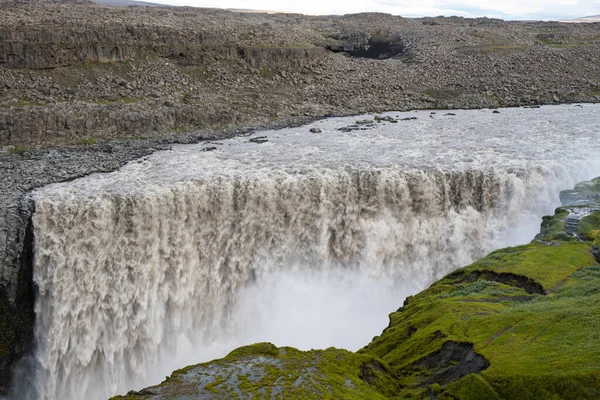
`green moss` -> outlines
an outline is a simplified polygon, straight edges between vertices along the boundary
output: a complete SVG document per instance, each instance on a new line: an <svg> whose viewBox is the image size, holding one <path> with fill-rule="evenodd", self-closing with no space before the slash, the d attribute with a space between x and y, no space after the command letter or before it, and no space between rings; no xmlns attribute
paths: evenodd
<svg viewBox="0 0 600 400"><path fill-rule="evenodd" d="M583 236L587 240L594 241L600 238L600 211L597 211L584 218L580 221L578 228L579 234Z"/></svg>
<svg viewBox="0 0 600 400"><path fill-rule="evenodd" d="M25 148L22 146L11 146L7 148L7 149L9 153L17 155L23 155L25 152Z"/></svg>
<svg viewBox="0 0 600 400"><path fill-rule="evenodd" d="M563 49L564 48L569 48L580 47L585 46L585 44L573 43L546 43L545 45L546 47Z"/></svg>
<svg viewBox="0 0 600 400"><path fill-rule="evenodd" d="M233 351L226 356L227 360L235 361L243 357L268 356L276 357L279 353L279 349L271 343L260 343L256 344L239 348Z"/></svg>
<svg viewBox="0 0 600 400"><path fill-rule="evenodd" d="M481 375L475 374L470 374L459 381L450 385L445 392L453 397L452 398L479 400L500 400L502 399L494 389Z"/></svg>
<svg viewBox="0 0 600 400"><path fill-rule="evenodd" d="M592 181L587 181L578 183L575 187L576 190L584 190L590 192L600 193L600 177L590 180Z"/></svg>
<svg viewBox="0 0 600 400"><path fill-rule="evenodd" d="M91 145L96 144L96 140L92 137L88 138L80 138L77 143L80 145Z"/></svg>
<svg viewBox="0 0 600 400"><path fill-rule="evenodd" d="M183 395L193 393L213 396L217 398L263 398L267 394L280 393L283 398L329 399L385 399L387 394L391 395L398 390L397 381L391 374L390 368L382 361L370 354L360 354L334 348L304 352L291 348L278 348L268 342L237 349L221 360L190 367L177 371L163 383L150 389L170 399L184 399ZM210 376L210 382L199 385L192 380L195 376L200 382L205 376ZM124 399L122 396L113 399Z"/></svg>
<svg viewBox="0 0 600 400"><path fill-rule="evenodd" d="M557 240L564 240L567 238L566 233L564 230L564 220L570 213L569 209L561 208L556 208L554 216L545 216L542 218L541 231L539 236L538 234L538 238L548 241Z"/></svg>

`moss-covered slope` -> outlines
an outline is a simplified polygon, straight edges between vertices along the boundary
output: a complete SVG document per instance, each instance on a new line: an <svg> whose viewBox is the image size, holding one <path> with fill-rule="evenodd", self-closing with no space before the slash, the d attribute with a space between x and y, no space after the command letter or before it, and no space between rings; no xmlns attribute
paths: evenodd
<svg viewBox="0 0 600 400"><path fill-rule="evenodd" d="M114 399L222 399L226 398L307 399L599 399L600 394L600 267L597 260L600 222L597 199L588 189L599 185L586 185L578 202L577 195L569 194L574 202L558 209L553 217L544 217L541 234L530 244L496 251L475 263L454 272L417 295L408 298L399 310L391 314L389 326L366 347L355 353L332 348L305 352L264 343L238 349L222 359L177 371L162 384ZM568 221L576 216L575 233L569 231Z"/></svg>

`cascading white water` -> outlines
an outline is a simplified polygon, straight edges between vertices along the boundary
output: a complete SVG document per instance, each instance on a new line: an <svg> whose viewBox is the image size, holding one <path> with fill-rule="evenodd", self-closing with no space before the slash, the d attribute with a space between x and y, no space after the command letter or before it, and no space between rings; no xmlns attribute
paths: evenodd
<svg viewBox="0 0 600 400"><path fill-rule="evenodd" d="M600 173L598 130L600 122L599 106L562 107L533 110L505 110L500 117L487 112L462 112L455 118L427 118L429 113L416 113L420 120L404 124L380 125L369 131L342 133L333 130L352 120L336 119L316 123L325 132L318 136L307 134L307 127L262 133L270 142L249 144L246 137L219 142L217 151L202 151L212 144L179 147L170 152L161 152L109 174L96 175L36 191L34 280L39 289L36 307L37 395L44 399L102 399L155 381L172 369L220 355L237 345L260 340L281 340L280 345L318 346L309 339L308 330L341 332L339 324L347 323L319 310L332 307L338 314L351 315L353 310L336 308L335 301L349 301L361 316L348 330L359 328L374 309L364 306L363 301L381 307L377 294L397 308L405 296L495 247L530 240L541 216L556 207L558 191ZM282 319L294 329L272 329L256 328L271 317ZM329 345L367 344L368 338L335 342ZM363 335L374 335L384 327L383 323ZM309 324L294 325L294 321L308 317ZM289 297L301 299L302 304L284 302ZM282 303L295 314L286 318ZM578 118L582 125L574 127L570 120ZM377 310L385 316L394 309Z"/></svg>

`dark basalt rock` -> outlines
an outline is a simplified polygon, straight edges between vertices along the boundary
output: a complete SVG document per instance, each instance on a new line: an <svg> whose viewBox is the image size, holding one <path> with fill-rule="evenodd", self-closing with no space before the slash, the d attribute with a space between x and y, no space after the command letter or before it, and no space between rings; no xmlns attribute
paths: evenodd
<svg viewBox="0 0 600 400"><path fill-rule="evenodd" d="M472 343L460 343L453 341L446 341L440 350L430 354L417 362L415 366L421 367L430 371L433 374L424 380L423 385L430 385L435 383L444 384L457 381L461 378L469 374L477 374L488 368L490 364L485 358L474 351Z"/></svg>
<svg viewBox="0 0 600 400"><path fill-rule="evenodd" d="M257 143L260 144L268 142L268 139L266 139L266 136L260 136L258 137L257 137L249 139L249 142L253 143Z"/></svg>
<svg viewBox="0 0 600 400"><path fill-rule="evenodd" d="M18 257L19 269L13 272L16 276L16 293L10 293L11 286L0 284L0 394L7 392L12 380L12 373L11 366L29 352L32 346L35 316L34 311L34 303L35 299L33 279L33 251L34 243L32 222L30 217L33 212L34 203L26 202L20 215L23 219L25 228L22 232L23 236L16 238L22 241L21 253Z"/></svg>
<svg viewBox="0 0 600 400"><path fill-rule="evenodd" d="M376 372L382 373L386 373L387 371L383 365L375 360L373 360L363 364L360 368L359 378L367 383L372 384L376 382L378 378L377 377Z"/></svg>
<svg viewBox="0 0 600 400"><path fill-rule="evenodd" d="M368 44L364 45L353 51L348 52L349 55L353 57L369 58L374 59L387 59L404 54L405 49L404 44L400 42L384 41L370 39Z"/></svg>
<svg viewBox="0 0 600 400"><path fill-rule="evenodd" d="M528 277L511 273L498 273L491 271L474 271L461 276L462 272L449 275L450 278L459 277L459 280L455 282L456 284L465 283L471 283L480 279L484 279L523 289L530 294L536 294L545 295L546 293L542 285L539 283Z"/></svg>

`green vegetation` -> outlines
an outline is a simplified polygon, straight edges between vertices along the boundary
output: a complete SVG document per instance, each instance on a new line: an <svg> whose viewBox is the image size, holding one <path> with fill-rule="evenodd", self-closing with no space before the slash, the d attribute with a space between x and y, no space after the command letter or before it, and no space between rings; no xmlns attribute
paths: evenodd
<svg viewBox="0 0 600 400"><path fill-rule="evenodd" d="M92 137L88 138L81 138L78 140L78 144L81 145L92 145L97 143L95 139Z"/></svg>
<svg viewBox="0 0 600 400"><path fill-rule="evenodd" d="M17 155L23 155L25 152L25 148L22 146L11 146L7 148L7 149L9 153Z"/></svg>
<svg viewBox="0 0 600 400"><path fill-rule="evenodd" d="M578 183L573 190L565 190L560 193L561 202L565 205L570 206L584 206L589 203L593 206L600 206L600 178L597 178L590 181Z"/></svg>
<svg viewBox="0 0 600 400"><path fill-rule="evenodd" d="M14 102L9 104L9 106L22 107L40 106L44 105L41 103L36 101L32 101L28 99L21 99L20 101Z"/></svg>
<svg viewBox="0 0 600 400"><path fill-rule="evenodd" d="M563 49L564 48L569 48L580 47L585 46L585 44L573 43L546 43L545 45L546 47Z"/></svg>
<svg viewBox="0 0 600 400"><path fill-rule="evenodd" d="M185 395L196 393L202 396L212 395L216 398L240 399L253 398L286 398L318 399L385 399L399 389L390 369L386 365L371 354L354 353L339 349L314 350L306 352L287 347L278 348L269 343L260 343L238 349L227 355L224 359L189 367L176 371L160 385L149 390L171 399L186 398ZM147 398L143 391L137 394L131 391L128 395L114 399L134 399Z"/></svg>
<svg viewBox="0 0 600 400"><path fill-rule="evenodd" d="M596 242L600 241L600 211L596 211L588 216L583 218L580 223L578 229L579 234L587 240Z"/></svg>
<svg viewBox="0 0 600 400"><path fill-rule="evenodd" d="M545 240L553 240L557 239L562 240L566 240L570 239L569 235L566 235L564 231L564 219L570 214L569 210L562 208L557 208L553 216L544 216L542 220L541 231L540 236L544 237Z"/></svg>
<svg viewBox="0 0 600 400"><path fill-rule="evenodd" d="M115 100L99 99L92 101L95 104L101 105L114 104L129 104L138 102L142 100L143 99L135 98L131 98L121 97Z"/></svg>
<svg viewBox="0 0 600 400"><path fill-rule="evenodd" d="M596 178L592 180L580 183L575 186L575 190L582 191L586 191L590 193L591 194L595 194L595 196L600 196L600 178Z"/></svg>
<svg viewBox="0 0 600 400"><path fill-rule="evenodd" d="M206 398L252 398L353 399L435 399L439 400L520 399L600 399L600 268L592 250L600 235L600 211L590 212L578 225L579 239L565 232L563 222L570 212L568 207L558 208L553 216L544 217L541 234L529 244L495 251L477 262L453 272L424 291L408 298L399 310L391 314L389 326L367 346L355 353L334 348L304 352L291 348L278 348L265 342L235 350L223 359L185 368L176 372L160 385L116 399L152 398L153 393L169 399ZM599 203L580 204L582 200L595 199L600 192L600 179L579 185L567 194L570 200L579 201L578 206L591 210Z"/></svg>

